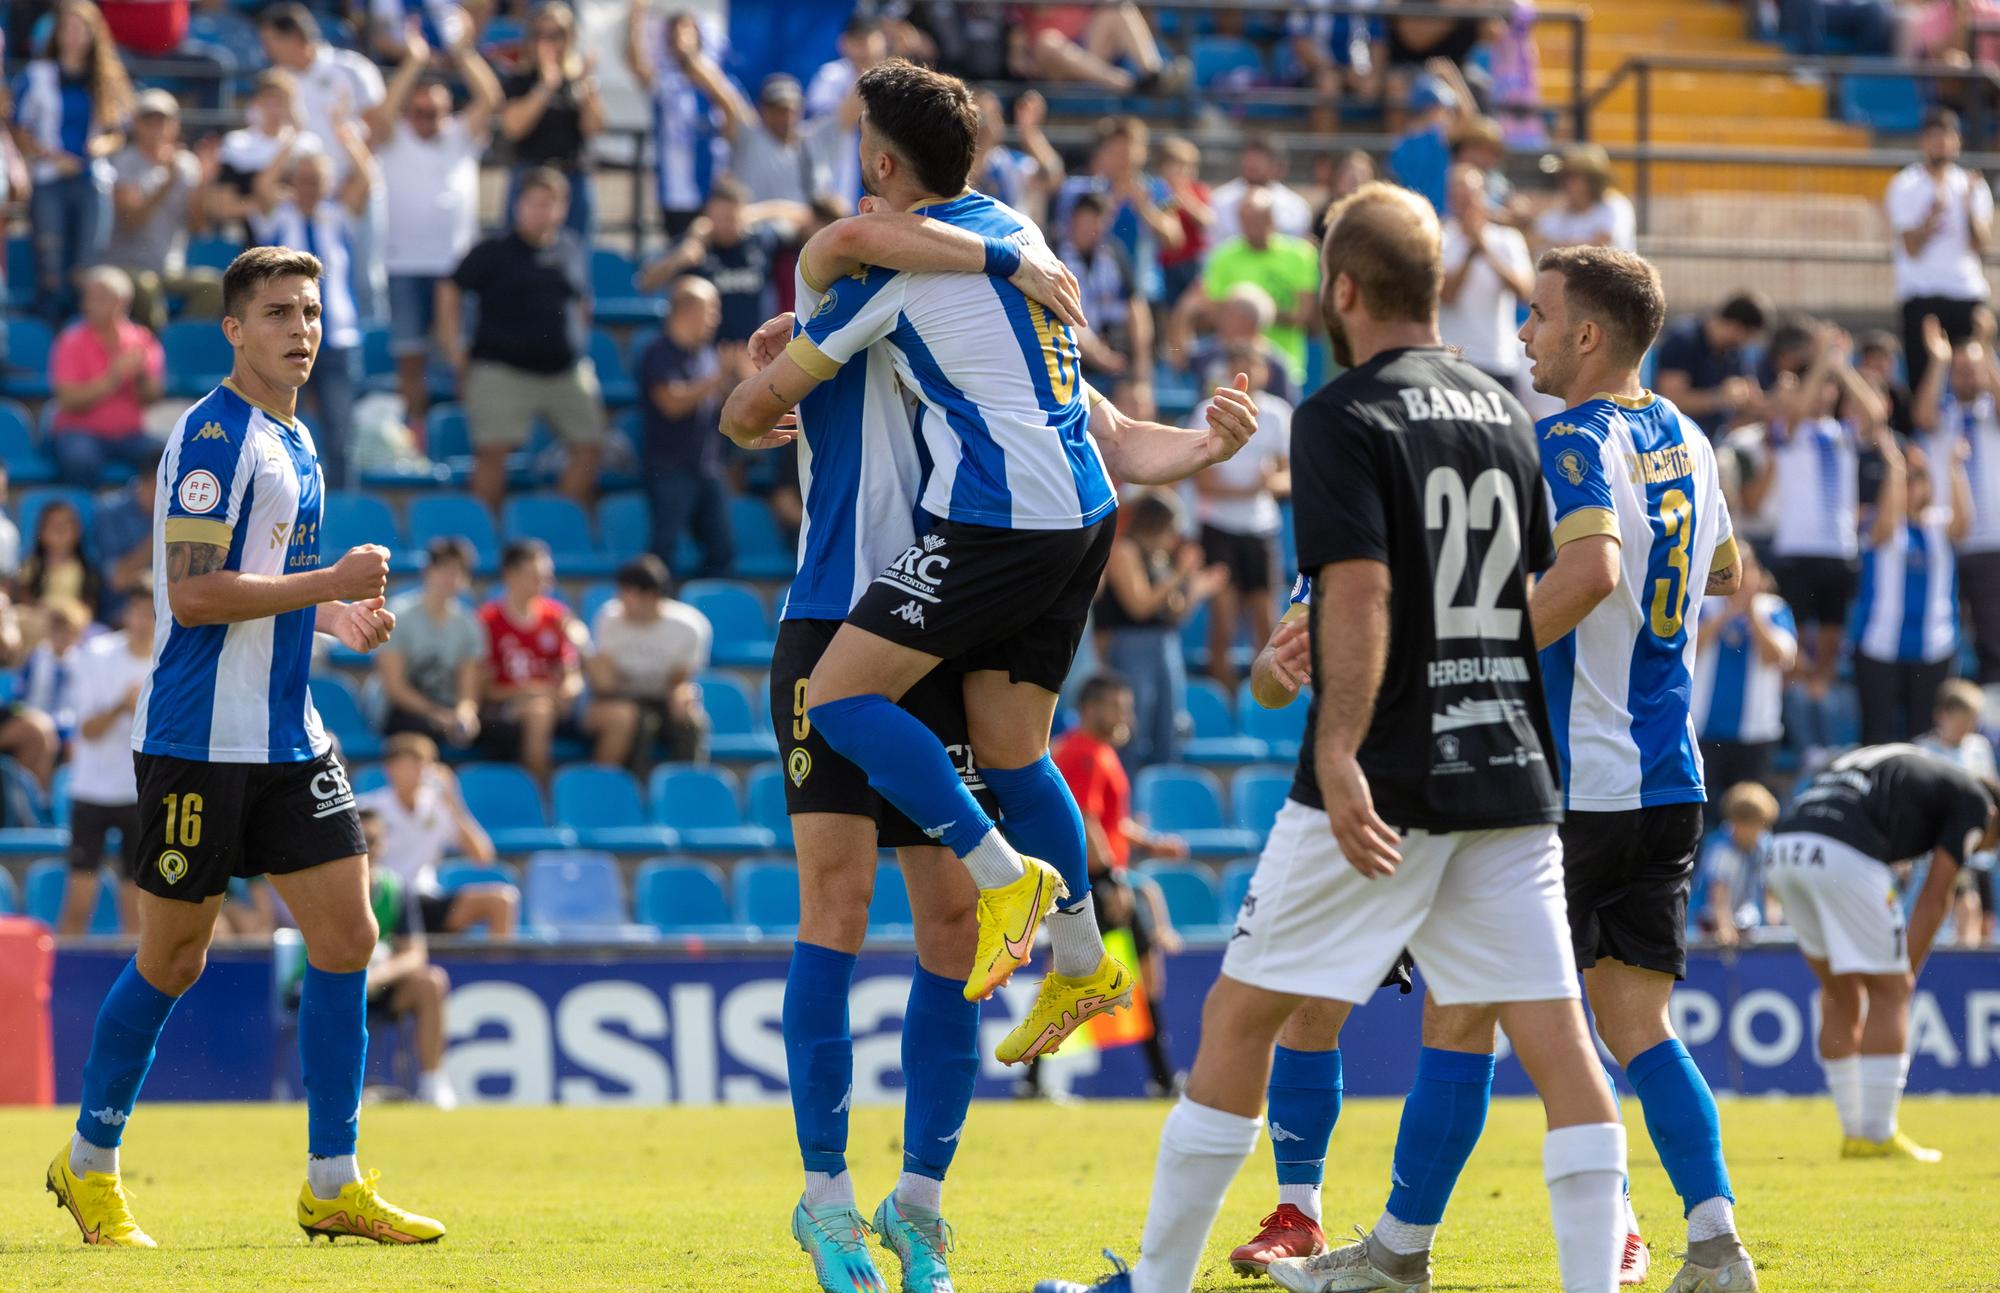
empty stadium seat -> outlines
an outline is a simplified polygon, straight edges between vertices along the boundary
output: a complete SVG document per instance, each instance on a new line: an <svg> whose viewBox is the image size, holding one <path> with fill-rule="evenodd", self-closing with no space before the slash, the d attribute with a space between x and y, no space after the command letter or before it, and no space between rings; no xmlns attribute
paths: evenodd
<svg viewBox="0 0 2000 1293"><path fill-rule="evenodd" d="M775 757L778 752L776 738L741 684L729 675L711 672L703 674L699 680L703 695L703 707L710 720L709 753L712 759L724 762L755 762Z"/></svg>
<svg viewBox="0 0 2000 1293"><path fill-rule="evenodd" d="M878 862L874 889L868 915L868 929L871 934L893 937L909 935L915 923L904 877L900 866L893 862Z"/></svg>
<svg viewBox="0 0 2000 1293"><path fill-rule="evenodd" d="M1255 832L1260 842L1268 836L1279 810L1288 796L1294 778L1292 770L1275 767L1255 767L1239 770L1232 779L1230 789L1233 825Z"/></svg>
<svg viewBox="0 0 2000 1293"><path fill-rule="evenodd" d="M24 914L54 928L59 920L67 884L68 866L63 858L46 858L31 865L27 871L23 909ZM117 935L121 929L116 890L119 880L110 867L100 868L98 893L87 932L92 935Z"/></svg>
<svg viewBox="0 0 2000 1293"><path fill-rule="evenodd" d="M614 583L604 579L587 586L577 608L578 617L588 626L594 626L599 612L610 602L617 599L618 591Z"/></svg>
<svg viewBox="0 0 2000 1293"><path fill-rule="evenodd" d="M439 890L448 894L473 885L506 883L519 887L521 880L518 868L504 861L485 864L462 860L449 861L438 867L436 875Z"/></svg>
<svg viewBox="0 0 2000 1293"><path fill-rule="evenodd" d="M1265 745L1268 758L1281 761L1297 759L1309 708L1308 701L1302 697L1295 698L1291 704L1279 709L1267 709L1258 703L1251 691L1249 682L1245 681L1238 690L1238 710L1243 735L1259 740Z"/></svg>
<svg viewBox="0 0 2000 1293"><path fill-rule="evenodd" d="M539 790L526 770L512 764L476 763L458 769L459 785L467 807L491 837L497 852L519 853L575 847L576 835L566 828L550 826Z"/></svg>
<svg viewBox="0 0 2000 1293"><path fill-rule="evenodd" d="M73 764L65 763L55 770L48 798L48 820L50 825L67 828L70 824L70 795L69 790Z"/></svg>
<svg viewBox="0 0 2000 1293"><path fill-rule="evenodd" d="M1838 78L1839 116L1846 121L1863 125L1882 133L1907 134L1918 130L1927 109L1923 87L1915 77L1851 75Z"/></svg>
<svg viewBox="0 0 2000 1293"><path fill-rule="evenodd" d="M4 802L7 820L14 824L0 829L0 856L37 856L66 851L70 841L69 831L52 821L49 806L31 777L11 758L0 756L0 802Z"/></svg>
<svg viewBox="0 0 2000 1293"><path fill-rule="evenodd" d="M0 367L0 376L4 376L4 388L8 393L32 400L46 400L51 393L48 377L48 362L55 335L41 318L14 314L7 319L7 352Z"/></svg>
<svg viewBox="0 0 2000 1293"><path fill-rule="evenodd" d="M1220 784L1214 774L1193 767L1161 766L1142 769L1134 783L1134 803L1138 814L1155 830L1184 837L1191 854L1198 857L1230 857L1253 851L1260 845L1256 833L1225 825Z"/></svg>
<svg viewBox="0 0 2000 1293"><path fill-rule="evenodd" d="M358 797L380 790L388 785L387 774L380 763L357 764L349 760L347 767L351 791Z"/></svg>
<svg viewBox="0 0 2000 1293"><path fill-rule="evenodd" d="M524 921L531 928L558 938L584 939L627 936L630 932L618 866L608 855L590 852L566 851L538 853L528 861L524 899Z"/></svg>
<svg viewBox="0 0 2000 1293"><path fill-rule="evenodd" d="M644 495L635 493L614 494L601 500L598 509L600 549L618 563L651 549L652 540L649 502Z"/></svg>
<svg viewBox="0 0 2000 1293"><path fill-rule="evenodd" d="M211 268L224 272L243 249L239 243L232 239L214 237L198 237L189 239L185 254L185 263L188 268Z"/></svg>
<svg viewBox="0 0 2000 1293"><path fill-rule="evenodd" d="M181 320L168 323L159 335L165 361L164 393L174 397L196 399L206 395L229 375L234 361L234 352L227 338L213 320Z"/></svg>
<svg viewBox="0 0 2000 1293"><path fill-rule="evenodd" d="M344 677L329 674L313 677L308 681L311 698L325 728L337 740L345 760L368 761L380 758L382 743L364 715L354 685Z"/></svg>
<svg viewBox="0 0 2000 1293"><path fill-rule="evenodd" d="M748 861L738 864L733 873L738 921L767 937L789 937L797 931L800 909L797 867L790 859L775 858Z"/></svg>
<svg viewBox="0 0 2000 1293"><path fill-rule="evenodd" d="M740 576L755 579L781 579L790 577L796 569L796 555L784 541L769 506L761 499L745 496L732 498L730 514L736 552L735 569Z"/></svg>
<svg viewBox="0 0 2000 1293"><path fill-rule="evenodd" d="M558 574L566 578L600 577L612 573L619 563L597 547L592 538L589 518L577 501L561 495L542 493L509 497L504 504L502 530L506 540L539 539L548 545Z"/></svg>
<svg viewBox="0 0 2000 1293"><path fill-rule="evenodd" d="M678 832L683 850L696 853L746 854L774 848L774 834L766 828L745 823L740 810L735 779L724 770L669 763L653 770L650 788L653 820Z"/></svg>
<svg viewBox="0 0 2000 1293"><path fill-rule="evenodd" d="M7 296L5 304L11 309L28 310L35 306L39 280L32 238L25 234L6 238L5 257Z"/></svg>
<svg viewBox="0 0 2000 1293"><path fill-rule="evenodd" d="M635 263L621 252L611 248L594 247L591 255L592 315L597 321L614 326L656 324L666 314L666 303L663 296L643 293L637 288Z"/></svg>
<svg viewBox="0 0 2000 1293"><path fill-rule="evenodd" d="M324 560L330 564L351 548L365 544L379 544L400 552L404 547L394 515L386 503L376 496L353 491L329 491L325 497L320 539L320 549Z"/></svg>
<svg viewBox="0 0 2000 1293"><path fill-rule="evenodd" d="M637 387L623 349L611 334L601 329L593 329L590 339L589 354L595 369L604 402L613 407L620 407L634 403L636 398Z"/></svg>
<svg viewBox="0 0 2000 1293"><path fill-rule="evenodd" d="M11 486L50 484L58 475L53 461L37 441L32 418L24 406L12 400L0 400L0 462L5 464Z"/></svg>
<svg viewBox="0 0 2000 1293"><path fill-rule="evenodd" d="M1255 45L1240 36L1216 35L1201 35L1191 38L1189 52L1195 85L1205 88L1218 85L1226 87L1242 87L1262 82L1267 75L1262 56Z"/></svg>
<svg viewBox="0 0 2000 1293"><path fill-rule="evenodd" d="M411 502L408 514L408 551L413 558L409 569L420 568L422 553L433 538L448 536L462 537L472 544L476 554L475 573L489 576L497 571L500 544L489 513L483 505L469 494L452 491L416 497Z"/></svg>
<svg viewBox="0 0 2000 1293"><path fill-rule="evenodd" d="M426 454L435 461L442 462L455 459L469 459L472 453L467 416L462 406L452 401L433 405L427 412L424 419L424 441Z"/></svg>
<svg viewBox="0 0 2000 1293"><path fill-rule="evenodd" d="M13 915L20 913L21 905L15 882L10 871L0 867L0 915Z"/></svg>
<svg viewBox="0 0 2000 1293"><path fill-rule="evenodd" d="M729 910L722 874L713 863L683 858L652 859L641 865L633 878L634 919L664 934L732 936L743 932Z"/></svg>
<svg viewBox="0 0 2000 1293"><path fill-rule="evenodd" d="M1159 887L1173 925L1182 933L1196 936L1211 935L1220 923L1219 904L1215 882L1207 867L1196 864L1154 861L1138 867L1139 874Z"/></svg>
<svg viewBox="0 0 2000 1293"><path fill-rule="evenodd" d="M583 847L618 852L655 852L678 848L679 838L670 828L648 821L639 786L631 774L624 769L586 764L560 768L553 777L552 792L555 821L573 831Z"/></svg>
<svg viewBox="0 0 2000 1293"><path fill-rule="evenodd" d="M703 613L713 628L712 662L719 666L768 667L774 647L774 637L763 602L749 587L733 581L719 580L696 580L683 585L679 599Z"/></svg>
<svg viewBox="0 0 2000 1293"><path fill-rule="evenodd" d="M786 770L776 763L757 766L747 774L745 783L746 815L750 823L771 829L780 848L792 848L794 841L791 820L786 807L785 790Z"/></svg>
<svg viewBox="0 0 2000 1293"><path fill-rule="evenodd" d="M1219 910L1224 922L1232 920L1240 908L1249 891L1258 861L1252 857L1227 864L1223 870L1220 888L1221 901Z"/></svg>
<svg viewBox="0 0 2000 1293"><path fill-rule="evenodd" d="M1193 737L1182 745L1181 755L1189 763L1247 764L1263 759L1267 753L1263 742L1238 734L1227 694L1219 684L1208 678L1193 678L1187 682L1186 707L1193 724Z"/></svg>

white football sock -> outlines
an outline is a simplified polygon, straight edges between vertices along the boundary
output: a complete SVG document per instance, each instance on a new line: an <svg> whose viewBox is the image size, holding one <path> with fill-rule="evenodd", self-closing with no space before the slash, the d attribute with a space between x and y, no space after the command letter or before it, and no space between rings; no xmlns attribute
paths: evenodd
<svg viewBox="0 0 2000 1293"><path fill-rule="evenodd" d="M941 1212L942 1180L906 1171L900 1174L894 1194L898 1205L920 1207L933 1212Z"/></svg>
<svg viewBox="0 0 2000 1293"><path fill-rule="evenodd" d="M346 1185L361 1181L357 1156L351 1155L320 1157L308 1155L308 1175L309 1187L316 1198L323 1201L335 1200Z"/></svg>
<svg viewBox="0 0 2000 1293"><path fill-rule="evenodd" d="M85 1140L78 1134L73 1134L69 1163L71 1172L79 1176L92 1172L115 1175L119 1173L119 1147L101 1147Z"/></svg>
<svg viewBox="0 0 2000 1293"><path fill-rule="evenodd" d="M1089 975L1097 969L1105 954L1094 911L1094 903L1087 895L1070 909L1052 909L1046 923L1050 932L1053 970L1067 978L1079 978Z"/></svg>
<svg viewBox="0 0 2000 1293"><path fill-rule="evenodd" d="M1293 1206L1317 1223L1322 1219L1321 1202L1322 1188L1320 1184L1281 1184L1279 1188L1279 1203Z"/></svg>
<svg viewBox="0 0 2000 1293"><path fill-rule="evenodd" d="M1207 1240L1228 1187L1254 1145L1261 1122L1194 1103L1183 1096L1169 1114L1162 1131L1153 1189L1142 1237L1140 1262L1132 1269L1132 1293L1189 1293Z"/></svg>
<svg viewBox="0 0 2000 1293"><path fill-rule="evenodd" d="M1732 1203L1725 1197L1717 1196L1697 1204L1687 1215L1689 1243L1737 1234Z"/></svg>
<svg viewBox="0 0 2000 1293"><path fill-rule="evenodd" d="M1850 1056L1840 1059L1822 1059L1821 1063L1843 1135L1847 1137L1858 1137L1861 1133L1861 1106L1860 1065L1858 1056Z"/></svg>
<svg viewBox="0 0 2000 1293"><path fill-rule="evenodd" d="M1385 1210L1373 1229L1374 1237L1393 1252L1403 1255L1411 1255L1430 1250L1437 1224L1409 1223L1401 1221Z"/></svg>
<svg viewBox="0 0 2000 1293"><path fill-rule="evenodd" d="M1898 1128L1898 1109L1909 1065L1907 1053L1898 1055L1861 1055L1857 1057L1859 1099L1858 1110L1858 1134L1864 1139L1878 1143L1889 1139Z"/></svg>
<svg viewBox="0 0 2000 1293"><path fill-rule="evenodd" d="M854 1187L851 1176L846 1170L836 1174L809 1171L805 1173L805 1184L802 1200L809 1209L817 1211L831 1204L852 1207L855 1201Z"/></svg>
<svg viewBox="0 0 2000 1293"><path fill-rule="evenodd" d="M420 1074L418 1084L418 1099L443 1111L457 1108L455 1091L446 1075L441 1070Z"/></svg>
<svg viewBox="0 0 2000 1293"><path fill-rule="evenodd" d="M973 849L963 857L962 861L980 889L1000 888L1019 880L1025 870L1018 852L1010 845L997 828L989 831Z"/></svg>
<svg viewBox="0 0 2000 1293"><path fill-rule="evenodd" d="M1626 1170L1626 1135L1621 1123L1567 1126L1548 1132L1544 1144L1544 1165L1564 1293L1608 1293L1616 1288L1626 1231L1622 1187Z"/></svg>

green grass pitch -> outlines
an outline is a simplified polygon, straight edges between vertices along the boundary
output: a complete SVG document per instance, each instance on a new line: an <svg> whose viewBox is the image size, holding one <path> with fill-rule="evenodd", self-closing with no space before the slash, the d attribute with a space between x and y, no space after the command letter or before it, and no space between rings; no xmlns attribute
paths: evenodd
<svg viewBox="0 0 2000 1293"><path fill-rule="evenodd" d="M439 1246L389 1251L356 1240L308 1248L291 1215L302 1176L303 1110L296 1106L143 1106L126 1140L126 1169L141 1224L164 1246L150 1253L87 1249L41 1185L45 1166L72 1123L69 1111L0 1109L0 1288L224 1291L581 1290L810 1290L806 1267L787 1230L798 1172L786 1109L463 1109L446 1115L415 1107L371 1106L363 1117L362 1166L382 1169L386 1197L445 1220L451 1231ZM1947 1151L1943 1165L1839 1161L1831 1107L1823 1100L1727 1100L1722 1109L1743 1221L1768 1293L2000 1290L2000 1098L1908 1101L1903 1124L1918 1139ZM976 1107L946 1193L947 1215L958 1230L953 1268L960 1293L1023 1293L1041 1276L1095 1277L1104 1245L1134 1257L1164 1104L1108 1103L1065 1108L1003 1103ZM1438 1239L1437 1290L1544 1292L1558 1288L1540 1168L1541 1111L1531 1101L1499 1100ZM1399 1103L1380 1099L1348 1102L1330 1156L1325 1208L1330 1232L1373 1221L1382 1204ZM1275 1288L1236 1279L1223 1259L1250 1232L1273 1198L1268 1148L1261 1143L1227 1200L1197 1289ZM1655 1250L1652 1289L1665 1289L1683 1231L1678 1208L1630 1101L1636 1203ZM867 1211L892 1184L899 1164L900 1112L877 1107L855 1111L850 1161ZM876 1250L894 1289L894 1260Z"/></svg>

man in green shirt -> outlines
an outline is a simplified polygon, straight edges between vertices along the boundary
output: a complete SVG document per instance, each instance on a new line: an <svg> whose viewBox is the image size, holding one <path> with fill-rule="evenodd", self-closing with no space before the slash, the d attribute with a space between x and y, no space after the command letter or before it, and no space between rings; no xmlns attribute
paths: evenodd
<svg viewBox="0 0 2000 1293"><path fill-rule="evenodd" d="M1302 383L1306 375L1306 330L1316 319L1320 271L1318 251L1309 240L1275 231L1270 196L1255 190L1246 194L1239 210L1240 233L1212 250L1199 286L1190 290L1176 306L1176 316L1184 315L1181 336L1189 336L1194 328L1207 328L1206 315L1240 283L1253 283L1269 294L1278 311L1265 335L1280 352L1293 383Z"/></svg>

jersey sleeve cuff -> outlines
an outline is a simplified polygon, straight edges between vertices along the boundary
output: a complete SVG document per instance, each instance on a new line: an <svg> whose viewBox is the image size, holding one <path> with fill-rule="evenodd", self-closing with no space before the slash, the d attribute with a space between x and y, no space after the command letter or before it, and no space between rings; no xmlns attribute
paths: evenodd
<svg viewBox="0 0 2000 1293"><path fill-rule="evenodd" d="M801 279L808 288L815 293L823 295L831 284L820 280L812 271L810 267L810 258L802 253L799 259L798 266Z"/></svg>
<svg viewBox="0 0 2000 1293"><path fill-rule="evenodd" d="M1615 513L1609 509L1593 507L1579 508L1563 518L1556 526L1553 533L1554 546L1559 548L1575 540L1596 535L1607 535L1616 539L1620 537Z"/></svg>
<svg viewBox="0 0 2000 1293"><path fill-rule="evenodd" d="M1278 623L1282 625L1295 622L1305 618L1310 612L1310 606L1305 603L1294 603L1288 606Z"/></svg>
<svg viewBox="0 0 2000 1293"><path fill-rule="evenodd" d="M205 518L189 517L168 517L164 523L164 541L168 543L179 542L199 543L228 548L233 541L233 529L223 521Z"/></svg>
<svg viewBox="0 0 2000 1293"><path fill-rule="evenodd" d="M1717 545L1711 562L1710 573L1720 572L1738 564L1739 554L1733 534Z"/></svg>
<svg viewBox="0 0 2000 1293"><path fill-rule="evenodd" d="M832 378L839 370L841 365L823 352L809 337L801 335L792 339L787 345L785 353L801 368L816 379L823 381Z"/></svg>
<svg viewBox="0 0 2000 1293"><path fill-rule="evenodd" d="M1087 408L1093 410L1100 404L1106 402L1106 397L1087 381L1082 384Z"/></svg>

